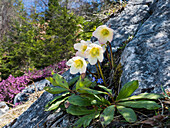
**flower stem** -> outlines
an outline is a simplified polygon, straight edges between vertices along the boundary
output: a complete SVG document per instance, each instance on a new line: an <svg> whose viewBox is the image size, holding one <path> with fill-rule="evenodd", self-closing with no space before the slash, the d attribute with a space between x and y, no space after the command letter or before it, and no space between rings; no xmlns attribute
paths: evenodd
<svg viewBox="0 0 170 128"><path fill-rule="evenodd" d="M107 85L104 78L101 68L100 63L101 62L97 61L100 72L101 76L103 80L104 85L107 86Z"/></svg>
<svg viewBox="0 0 170 128"><path fill-rule="evenodd" d="M96 65L97 75L98 73L98 78L100 78L100 74L96 63L95 67Z"/></svg>
<svg viewBox="0 0 170 128"><path fill-rule="evenodd" d="M114 65L113 55L111 45L110 41L109 44L111 57L111 60L112 68L116 67Z"/></svg>
<svg viewBox="0 0 170 128"><path fill-rule="evenodd" d="M114 99L112 95L108 93L108 97L109 95L114 103Z"/></svg>
<svg viewBox="0 0 170 128"><path fill-rule="evenodd" d="M109 56L108 49L109 48L106 48L106 52L107 56L108 59L110 64L110 68L112 69L111 61Z"/></svg>
<svg viewBox="0 0 170 128"><path fill-rule="evenodd" d="M94 77L97 78L94 72L93 74L88 68L87 70L89 73L90 74Z"/></svg>

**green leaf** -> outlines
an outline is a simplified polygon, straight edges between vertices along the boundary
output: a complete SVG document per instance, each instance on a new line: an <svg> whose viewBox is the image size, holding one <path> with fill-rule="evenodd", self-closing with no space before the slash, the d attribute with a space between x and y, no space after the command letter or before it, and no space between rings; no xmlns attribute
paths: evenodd
<svg viewBox="0 0 170 128"><path fill-rule="evenodd" d="M103 113L100 115L100 121L103 126L108 126L106 125L110 124L114 117L115 107L115 105L112 105L104 109Z"/></svg>
<svg viewBox="0 0 170 128"><path fill-rule="evenodd" d="M110 105L110 102L101 96L88 94L89 95L81 95L81 96L86 98L90 100L91 101L91 105Z"/></svg>
<svg viewBox="0 0 170 128"><path fill-rule="evenodd" d="M92 120L93 119L98 118L98 117L100 113L100 111L98 111L89 115L88 115L81 117L79 120L78 119L74 125L74 128L80 128L82 126L85 128L88 126L89 126L89 125Z"/></svg>
<svg viewBox="0 0 170 128"><path fill-rule="evenodd" d="M101 102L106 105L111 105L111 103L103 97L101 97Z"/></svg>
<svg viewBox="0 0 170 128"><path fill-rule="evenodd" d="M73 95L69 97L68 100L70 104L81 106L90 106L91 105L91 101L88 99L84 97L82 97L78 95Z"/></svg>
<svg viewBox="0 0 170 128"><path fill-rule="evenodd" d="M128 98L118 100L121 101L133 100L144 99L153 99L154 100L163 98L165 97L161 94L149 93L140 93L142 94L132 96Z"/></svg>
<svg viewBox="0 0 170 128"><path fill-rule="evenodd" d="M92 84L92 80L91 82L88 78L86 78L83 80L81 80L81 76L80 78L76 85L76 90L80 89L81 88L88 87Z"/></svg>
<svg viewBox="0 0 170 128"><path fill-rule="evenodd" d="M71 105L66 109L67 113L69 113L73 115L87 115L95 112L95 109L94 108L90 109L88 109L88 107L81 106Z"/></svg>
<svg viewBox="0 0 170 128"><path fill-rule="evenodd" d="M168 97L170 100L170 96L168 96L168 95L162 85L161 84L161 88L166 97Z"/></svg>
<svg viewBox="0 0 170 128"><path fill-rule="evenodd" d="M46 80L50 81L50 83L54 86L60 86L58 85L57 84L53 78L51 77L47 77Z"/></svg>
<svg viewBox="0 0 170 128"><path fill-rule="evenodd" d="M67 97L63 98L65 99L60 99L60 100L54 103L47 109L45 109L45 111L49 111L57 109L61 103L62 103L69 98L69 96Z"/></svg>
<svg viewBox="0 0 170 128"><path fill-rule="evenodd" d="M97 84L95 80L94 83L93 81L90 87L94 88Z"/></svg>
<svg viewBox="0 0 170 128"><path fill-rule="evenodd" d="M68 82L69 87L70 86L74 84L75 84L75 83L79 78L81 76L76 76L78 77L75 77Z"/></svg>
<svg viewBox="0 0 170 128"><path fill-rule="evenodd" d="M135 122L137 119L137 117L134 111L132 110L134 109L123 107L125 106L117 106L117 108L119 112L125 119L127 121L131 123Z"/></svg>
<svg viewBox="0 0 170 128"><path fill-rule="evenodd" d="M50 81L52 84L54 83L54 86L59 86L63 88L69 88L67 81L60 75L56 73L57 74L52 73L53 75L53 79L55 80L53 83Z"/></svg>
<svg viewBox="0 0 170 128"><path fill-rule="evenodd" d="M117 95L116 101L121 99L129 97L138 87L138 85L139 85L137 80L135 80L130 82L129 82L124 85L120 91L118 97Z"/></svg>
<svg viewBox="0 0 170 128"><path fill-rule="evenodd" d="M107 87L100 85L98 85L98 86L108 92L112 95L112 90L107 88Z"/></svg>
<svg viewBox="0 0 170 128"><path fill-rule="evenodd" d="M88 88L84 87L85 88L79 88L77 91L81 93L86 93L94 95L95 94L108 94L105 92L99 91Z"/></svg>
<svg viewBox="0 0 170 128"><path fill-rule="evenodd" d="M68 91L67 89L58 87L51 87L48 86L44 87L44 90L52 94L58 94L63 92Z"/></svg>
<svg viewBox="0 0 170 128"><path fill-rule="evenodd" d="M52 100L47 103L45 107L46 108L47 108L53 103L57 100L68 95L69 94L71 93L69 92L67 92L59 96L57 96Z"/></svg>
<svg viewBox="0 0 170 128"><path fill-rule="evenodd" d="M119 105L122 105L127 107L138 108L145 108L149 110L152 110L160 108L160 104L159 106L155 101L145 101L147 100L143 101L144 100L140 101L131 101L119 102L118 106Z"/></svg>

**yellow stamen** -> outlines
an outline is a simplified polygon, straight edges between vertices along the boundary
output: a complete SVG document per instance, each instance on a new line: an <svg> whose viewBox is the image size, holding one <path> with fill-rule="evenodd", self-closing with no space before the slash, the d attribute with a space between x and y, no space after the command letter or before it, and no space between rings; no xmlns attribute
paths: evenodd
<svg viewBox="0 0 170 128"><path fill-rule="evenodd" d="M96 57L99 56L99 51L100 53L99 48L93 47L90 51L90 53L92 57Z"/></svg>
<svg viewBox="0 0 170 128"><path fill-rule="evenodd" d="M83 61L80 59L78 59L74 61L74 66L77 68L82 68L83 66Z"/></svg>
<svg viewBox="0 0 170 128"><path fill-rule="evenodd" d="M85 52L87 48L87 45L83 45L82 47L82 51Z"/></svg>
<svg viewBox="0 0 170 128"><path fill-rule="evenodd" d="M101 32L103 36L108 36L109 35L109 31L107 29L103 29Z"/></svg>

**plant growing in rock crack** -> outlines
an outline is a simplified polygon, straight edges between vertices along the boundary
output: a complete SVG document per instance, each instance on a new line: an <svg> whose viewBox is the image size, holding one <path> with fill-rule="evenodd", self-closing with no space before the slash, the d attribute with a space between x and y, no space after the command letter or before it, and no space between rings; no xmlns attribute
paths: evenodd
<svg viewBox="0 0 170 128"><path fill-rule="evenodd" d="M135 96L131 96L134 91L138 88L138 81L136 80L127 83L123 86L119 92L118 96L112 94L112 90L108 88L100 64L104 58L103 53L108 51L106 47L108 43L110 49L110 53L111 61L107 53L108 59L111 65L111 69L115 69L115 65L113 59L112 51L110 42L112 41L113 34L113 30L109 28L105 24L97 28L95 32L93 32L93 36L97 37L99 41L93 43L89 41L88 42L84 41L80 43L75 44L74 48L79 51L75 54L80 55L75 57L74 57L67 62L67 66L71 66L70 71L71 75L80 72L80 77L74 77L69 83L61 76L57 74L53 73L53 77L45 78L50 81L54 87L47 86L43 88L48 92L54 94L61 94L57 96L44 107L46 111L56 110L60 107L65 109L67 113L78 116L81 118L75 123L74 127L77 128L82 127L80 126L87 127L91 122L91 121L98 118L103 126L104 127L110 124L114 119L114 114L120 113L124 117L126 121L132 123L137 121L137 117L133 109L139 108L142 109L154 110L160 108L160 106L154 100L158 99L163 97L163 95L150 93L143 93ZM93 80L91 81L86 75L86 69L87 65L86 60L88 60L91 65L96 65L97 72L97 76L93 74Z"/></svg>
<svg viewBox="0 0 170 128"><path fill-rule="evenodd" d="M133 109L138 108L152 110L158 109L160 106L154 100L161 98L163 98L163 95L151 93L142 93L138 95L130 96L138 87L138 81L135 80L125 84L120 91L119 95L115 98L114 96L113 98L112 90L104 86L91 81L87 78L82 79L78 77L73 78L70 82L67 83L65 79L61 76L57 74L53 74L53 77L49 77L45 79L49 80L55 87L50 87L48 86L43 88L48 92L54 94L60 94L61 92L61 95L57 96L45 106L45 110L48 111L55 110L64 105L67 113L78 116L83 116L75 123L75 127L87 127L93 119L99 118L101 123L104 126L102 127L106 126L111 123L111 122L114 118L115 111L116 111L122 115L125 119L127 121L131 123L135 122L137 119L137 117ZM107 99L105 98L107 95Z"/></svg>

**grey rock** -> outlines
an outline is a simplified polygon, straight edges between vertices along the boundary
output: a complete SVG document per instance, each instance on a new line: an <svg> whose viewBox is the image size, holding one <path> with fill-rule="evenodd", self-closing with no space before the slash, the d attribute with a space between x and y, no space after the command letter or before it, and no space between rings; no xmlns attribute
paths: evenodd
<svg viewBox="0 0 170 128"><path fill-rule="evenodd" d="M146 4L144 5L152 3L157 0L130 0L128 3L132 5L134 5L141 4L139 5Z"/></svg>
<svg viewBox="0 0 170 128"><path fill-rule="evenodd" d="M8 105L4 102L2 102L4 101L0 102L0 116L1 116L6 113L9 109Z"/></svg>
<svg viewBox="0 0 170 128"><path fill-rule="evenodd" d="M121 81L122 79L122 85L123 85L127 82L134 80L139 80L139 89L134 93L148 92L161 93L162 91L160 87L162 85L167 90L170 86L170 4L169 0L159 0L152 15L144 22L133 39L127 46L124 51L121 57L121 63L123 66L123 71Z"/></svg>
<svg viewBox="0 0 170 128"><path fill-rule="evenodd" d="M23 90L22 91L22 92L17 94L14 99L14 104L24 102L29 100L29 94L31 94L35 92L36 91L42 91L46 84L47 84L47 85L51 83L47 80L46 79L36 82L35 83L30 85Z"/></svg>
<svg viewBox="0 0 170 128"><path fill-rule="evenodd" d="M28 101L29 97L29 94L27 93L19 93L15 96L14 100L14 104L15 104Z"/></svg>
<svg viewBox="0 0 170 128"><path fill-rule="evenodd" d="M51 112L48 112L44 111L44 106L51 100L56 96L46 92L44 92L39 99L32 104L22 115L17 118L12 122L6 126L4 127L13 128L32 128L37 125L38 125L39 122L42 121L39 125L42 128L44 122L47 117Z"/></svg>
<svg viewBox="0 0 170 128"><path fill-rule="evenodd" d="M123 45L123 42L127 40L130 36L135 35L137 31L141 26L144 21L148 18L149 18L150 14L150 7L154 4L154 0L129 0L129 3L123 11L118 16L110 18L106 25L110 26L114 31L113 40L111 44L112 44L112 47L119 47Z"/></svg>

